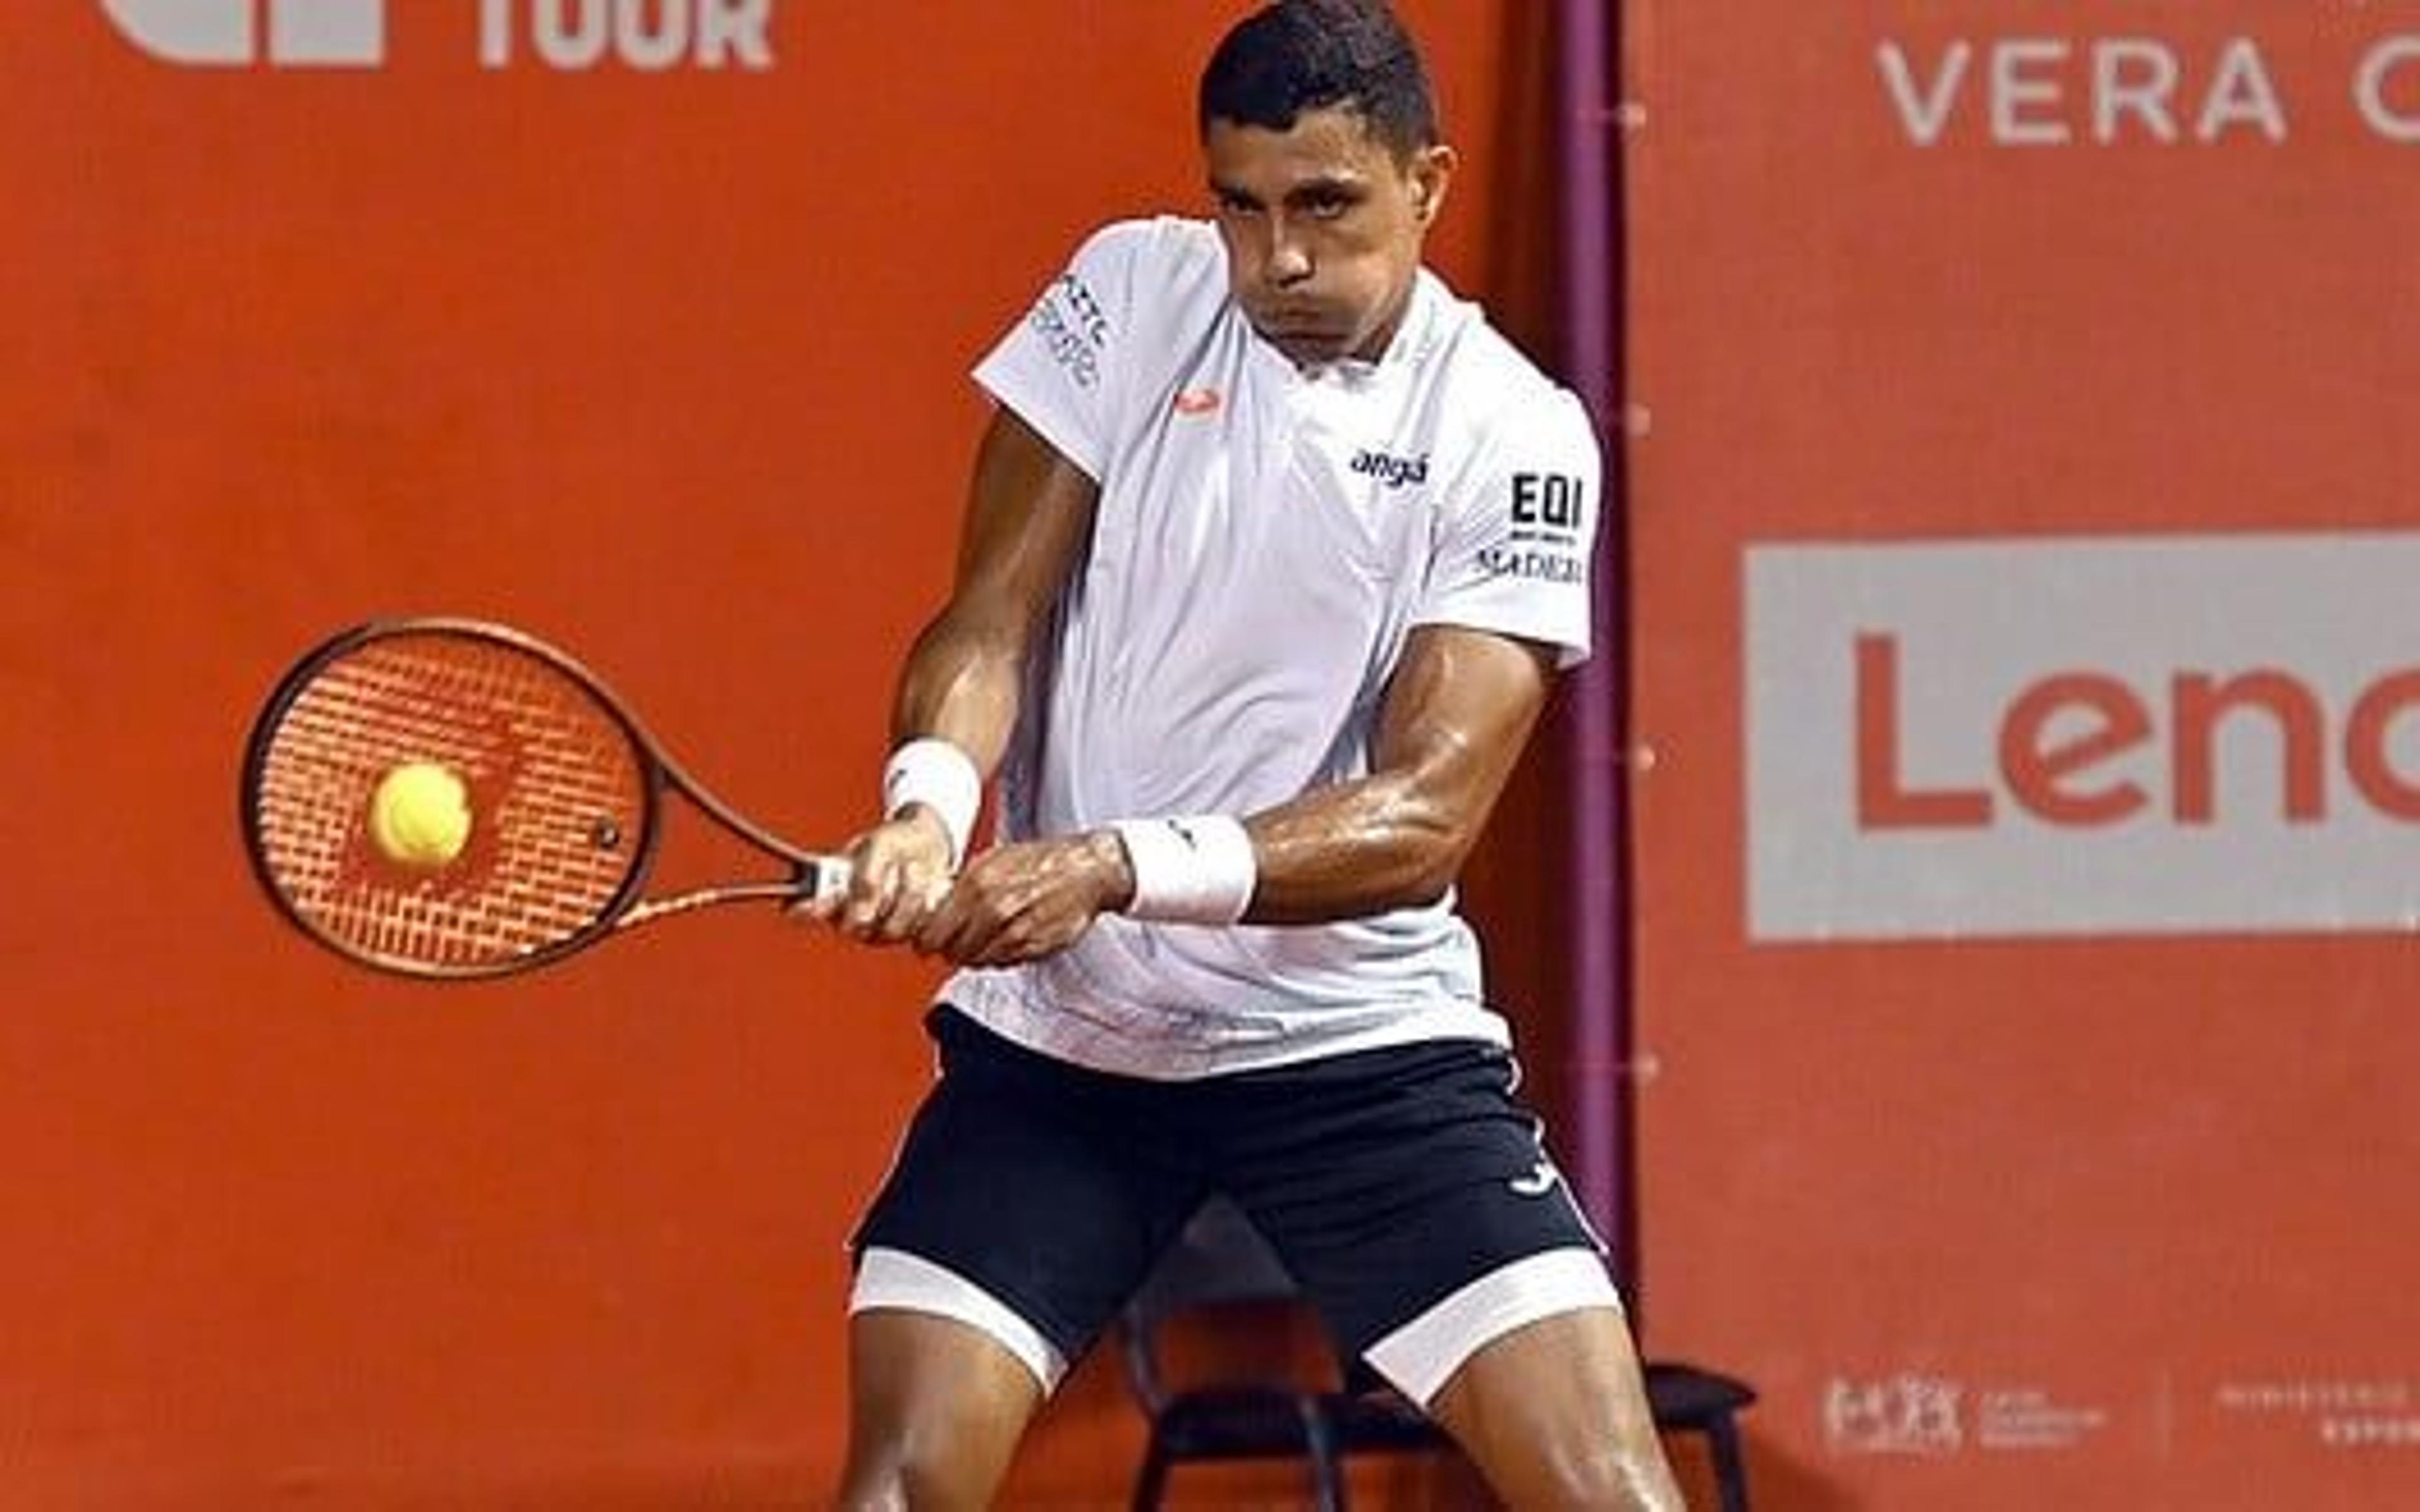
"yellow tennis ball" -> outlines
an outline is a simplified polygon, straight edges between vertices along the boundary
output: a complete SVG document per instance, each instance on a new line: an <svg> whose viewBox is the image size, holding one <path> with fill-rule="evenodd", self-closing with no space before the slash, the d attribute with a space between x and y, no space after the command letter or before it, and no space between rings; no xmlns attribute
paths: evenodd
<svg viewBox="0 0 2420 1512"><path fill-rule="evenodd" d="M472 815L466 786L460 778L445 766L431 762L411 762L396 766L378 783L369 806L369 833L381 853L391 860L406 865L432 868L447 865L462 852L471 832Z"/></svg>

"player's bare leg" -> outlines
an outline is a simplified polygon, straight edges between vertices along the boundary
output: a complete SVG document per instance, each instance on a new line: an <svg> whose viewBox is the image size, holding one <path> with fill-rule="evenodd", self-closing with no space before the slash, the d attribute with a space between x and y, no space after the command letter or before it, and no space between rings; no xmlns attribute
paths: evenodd
<svg viewBox="0 0 2420 1512"><path fill-rule="evenodd" d="M859 1313L850 1319L851 1423L847 1462L835 1505L852 1512L950 1512L991 1506L1023 1432L1044 1399L1040 1384L1017 1357L984 1333L950 1319L903 1310L875 1309Z"/></svg>
<svg viewBox="0 0 2420 1512"><path fill-rule="evenodd" d="M1480 1350L1456 1371L1428 1408L1477 1464L1498 1497L1517 1511L1684 1512L1684 1504L1662 1451L1625 1322L1614 1308L1595 1308L1556 1315L1506 1334Z"/></svg>

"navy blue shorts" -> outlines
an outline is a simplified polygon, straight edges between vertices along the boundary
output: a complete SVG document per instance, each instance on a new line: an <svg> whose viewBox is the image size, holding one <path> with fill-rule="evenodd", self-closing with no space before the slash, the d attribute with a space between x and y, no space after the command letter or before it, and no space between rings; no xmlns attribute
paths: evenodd
<svg viewBox="0 0 2420 1512"><path fill-rule="evenodd" d="M915 1116L892 1169L854 1238L852 1247L901 1250L954 1272L1016 1313L1071 1362L1092 1343L1208 1194L1224 1193L1262 1230L1343 1350L1354 1355L1466 1285L1507 1264L1554 1249L1603 1249L1542 1147L1538 1120L1513 1099L1518 1070L1506 1051L1478 1041L1421 1042L1197 1080L1157 1081L1095 1072L1027 1051L944 1006L927 1018L943 1073Z"/></svg>

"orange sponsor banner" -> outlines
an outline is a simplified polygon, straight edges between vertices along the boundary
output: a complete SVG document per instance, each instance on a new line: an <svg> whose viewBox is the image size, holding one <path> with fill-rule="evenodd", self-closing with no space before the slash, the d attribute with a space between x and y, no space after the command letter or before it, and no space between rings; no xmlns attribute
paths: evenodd
<svg viewBox="0 0 2420 1512"><path fill-rule="evenodd" d="M1751 1454L1761 1506L2361 1509L2420 1503L2420 1320L2404 1300L2420 1225L2399 1196L2415 1156L2420 855L2420 510L2412 501L2411 395L2420 392L2420 222L2404 189L2420 146L2420 9L2398 6L1643 3L1627 12L1628 359L1640 1197L1650 1350L1703 1357L1761 1385Z"/></svg>
<svg viewBox="0 0 2420 1512"><path fill-rule="evenodd" d="M944 589L982 403L966 370L1106 219L1206 208L1191 105L1198 68L1239 8L1224 0L874 6L848 0L43 0L0 6L0 845L11 868L0 929L1 1507L69 1511L259 1506L553 1508L815 1504L844 1454L845 1240L933 1067L918 1021L935 970L740 908L715 911L515 981L449 989L369 979L291 932L259 894L237 835L236 783L247 726L283 668L322 636L373 615L447 612L511 622L577 653L723 798L801 843L836 842L874 811L894 663ZM1470 158L1435 251L1458 285L1489 296L1497 206L1523 183L1496 149L1512 8L1432 0L1404 8L1430 43L1450 124ZM1140 1453L1140 1419L1109 1360L1071 1380L1016 1473L1017 1504L1115 1504Z"/></svg>

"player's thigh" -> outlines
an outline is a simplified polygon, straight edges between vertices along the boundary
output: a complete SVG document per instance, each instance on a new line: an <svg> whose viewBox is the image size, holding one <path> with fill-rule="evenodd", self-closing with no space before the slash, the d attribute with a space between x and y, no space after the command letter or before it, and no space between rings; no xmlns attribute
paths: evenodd
<svg viewBox="0 0 2420 1512"><path fill-rule="evenodd" d="M985 1332L955 1319L885 1307L855 1313L849 1324L850 1434L839 1505L849 1509L913 1505L921 1508L982 1507L993 1501L1027 1426L1046 1398L1044 1388L1024 1360Z"/></svg>
<svg viewBox="0 0 2420 1512"><path fill-rule="evenodd" d="M1248 1149L1225 1170L1232 1193L1269 1239L1347 1350L1362 1354L1416 1399L1424 1400L1488 1334L1579 1302L1612 1300L1597 1240L1544 1149L1537 1120L1512 1094L1517 1072L1502 1050L1465 1041L1362 1053L1280 1071L1233 1090L1262 1097L1264 1105L1241 1107L1234 1126L1251 1131ZM1467 1327L1456 1313L1414 1335L1410 1351L1373 1349L1466 1289L1527 1261L1545 1267L1514 1271L1481 1291L1491 1311Z"/></svg>
<svg viewBox="0 0 2420 1512"><path fill-rule="evenodd" d="M1490 1339L1467 1357L1428 1404L1428 1412L1464 1448L1501 1498L1513 1506L1678 1508L1681 1504L1664 1459L1637 1360L1636 1347L1619 1309L1590 1307L1548 1315Z"/></svg>
<svg viewBox="0 0 2420 1512"><path fill-rule="evenodd" d="M1133 1291L1156 1256L1202 1198L1202 1178L1160 1138L1151 1088L1066 1066L1026 1052L957 1015L942 1012L933 1022L943 1074L914 1118L891 1172L855 1236L859 1265L851 1312L905 1311L950 1317L993 1338L1028 1365L1046 1396Z"/></svg>

